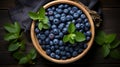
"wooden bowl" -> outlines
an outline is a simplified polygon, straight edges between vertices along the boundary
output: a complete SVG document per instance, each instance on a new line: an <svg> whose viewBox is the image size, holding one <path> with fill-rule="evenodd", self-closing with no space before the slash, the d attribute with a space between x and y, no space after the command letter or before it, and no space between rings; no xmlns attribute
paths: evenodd
<svg viewBox="0 0 120 67"><path fill-rule="evenodd" d="M61 64L65 64L69 63L74 62L80 59L88 52L92 45L94 38L94 33L95 33L93 20L92 19L90 15L85 8L81 5L79 3L68 0L56 0L58 1L53 1L48 3L45 5L44 6L45 9L51 6L53 6L57 4L63 3L72 5L76 6L83 11L86 16L87 16L88 20L89 21L91 26L90 30L92 34L91 38L89 42L86 44L88 45L86 49L84 49L84 51L80 54L75 57L70 58L65 60L60 60L54 59L47 55L45 51L43 50L39 44L39 43L34 31L35 26L35 22L33 20L31 27L31 38L34 46L37 50L41 56L42 56L48 60L53 62Z"/></svg>

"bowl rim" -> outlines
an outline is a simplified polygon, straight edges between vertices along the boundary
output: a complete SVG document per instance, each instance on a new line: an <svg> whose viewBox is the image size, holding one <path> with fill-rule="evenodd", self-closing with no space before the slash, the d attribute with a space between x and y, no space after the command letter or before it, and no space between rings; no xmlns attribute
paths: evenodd
<svg viewBox="0 0 120 67"><path fill-rule="evenodd" d="M63 60L59 60L52 58L46 54L44 50L43 50L39 44L39 43L36 36L34 31L35 21L32 21L30 33L31 33L31 36L32 42L34 46L41 56L42 56L48 60L56 63L63 64L69 63L79 60L77 59L81 59L85 54L86 56L86 54L90 49L93 43L95 32L94 26L95 28L92 18L86 9L81 5L79 3L67 0L61 1L63 0L56 0L58 1L53 1L48 3L43 6L45 9L51 6L62 3L64 4L68 4L76 6L83 11L86 16L87 17L89 22L91 26L90 30L92 33L92 35L90 41L86 44L88 45L86 49L84 49L84 51L75 57L73 57L69 59Z"/></svg>

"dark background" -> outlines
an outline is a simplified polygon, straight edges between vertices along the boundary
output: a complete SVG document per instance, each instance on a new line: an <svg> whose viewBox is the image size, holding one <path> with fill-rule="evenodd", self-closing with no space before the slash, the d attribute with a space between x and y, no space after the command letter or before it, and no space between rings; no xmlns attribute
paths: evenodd
<svg viewBox="0 0 120 67"><path fill-rule="evenodd" d="M4 23L11 22L8 12L8 9L14 7L15 5L15 0L0 0L0 67L8 67L6 66L13 67L23 67L24 65L18 65L18 61L17 61L12 57L10 52L7 51L8 44L9 43L3 40L3 36L5 33L3 26ZM120 0L100 0L102 5L102 9L104 17L104 21L101 27L103 31L104 30L107 33L115 33L117 34L117 38L120 39L120 27L119 29L120 25ZM89 67L120 67L120 60L118 60L110 58L103 58L101 54L100 53L100 47L94 43L92 47L88 53L81 59L73 63L70 64L77 64L79 66L83 65ZM37 60L35 61L36 63L36 65L26 65L24 66L28 66L33 67L33 66L46 67L55 65L57 66L61 66L63 65L58 65L47 60L42 57L38 54ZM27 44L27 50L28 52L30 48L33 47L32 43L28 41Z"/></svg>

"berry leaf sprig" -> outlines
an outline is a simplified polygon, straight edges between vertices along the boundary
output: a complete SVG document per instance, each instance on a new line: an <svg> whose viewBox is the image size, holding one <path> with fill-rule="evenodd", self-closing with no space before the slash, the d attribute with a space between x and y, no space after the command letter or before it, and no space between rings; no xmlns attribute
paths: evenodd
<svg viewBox="0 0 120 67"><path fill-rule="evenodd" d="M9 50L13 55L14 58L18 60L19 60L19 64L21 64L32 63L32 59L33 60L36 58L37 54L36 50L33 48L31 49L29 53L26 54L25 51L25 38L23 37L23 33L21 29L19 24L17 23L19 22L15 22L14 24L9 23L4 25L5 31L6 29L6 35L5 33L4 40L5 40L9 42L8 48L8 52Z"/></svg>
<svg viewBox="0 0 120 67"><path fill-rule="evenodd" d="M42 7L41 6L39 10L36 14L36 12L29 12L29 14L28 14L30 18L34 20L38 20L39 24L38 22L38 27L40 30L44 29L48 29L49 27L48 21L48 17L46 16L45 15L45 9Z"/></svg>
<svg viewBox="0 0 120 67"><path fill-rule="evenodd" d="M71 42L69 43L74 44L76 42L81 42L85 40L85 35L83 33L76 31L76 29L74 23L70 23L68 27L68 33L70 34L64 35L63 40L63 42L67 43L65 42Z"/></svg>
<svg viewBox="0 0 120 67"><path fill-rule="evenodd" d="M101 48L102 52L104 58L105 57L109 56L113 58L120 59L120 51L119 53L118 49L115 49L120 45L120 41L118 39L117 41L116 34L106 34L105 32L101 31L97 31L95 38L95 42L103 48Z"/></svg>

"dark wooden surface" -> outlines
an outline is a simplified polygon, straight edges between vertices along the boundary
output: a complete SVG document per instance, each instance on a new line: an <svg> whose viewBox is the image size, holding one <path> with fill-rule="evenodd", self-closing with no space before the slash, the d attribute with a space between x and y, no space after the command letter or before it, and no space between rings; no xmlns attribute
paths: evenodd
<svg viewBox="0 0 120 67"><path fill-rule="evenodd" d="M3 40L3 36L5 33L3 26L4 23L11 22L9 17L8 10L10 8L14 7L15 5L15 0L0 0L0 67L8 67L6 66L13 67L22 67L25 65L18 65L18 62L14 59L13 58L11 55L11 53L7 51L8 44L9 43ZM106 32L109 33L116 33L118 37L119 40L120 38L120 27L119 29L120 25L120 1L118 0L100 0L102 5L102 8L104 16L104 21L101 28ZM92 67L120 67L120 60L112 59L113 58L108 58L104 59L100 53L100 47L95 44L93 44L93 45L89 52L81 59L73 63L70 64L78 64L78 66L85 65L83 66ZM42 57L38 54L37 60L36 61L36 65L26 65L32 67L34 66L37 67L37 66L42 67L47 67L55 65L58 66L58 65L47 60ZM29 48L33 47L32 43L30 42L28 42L27 45L27 50L29 50ZM61 64L60 66L62 66Z"/></svg>

